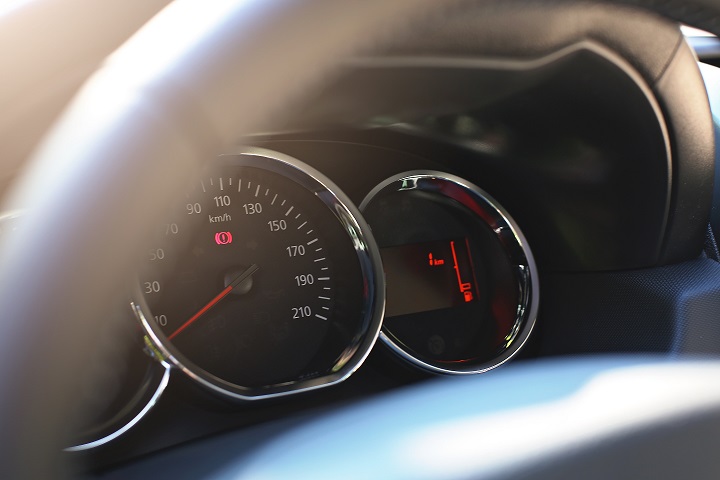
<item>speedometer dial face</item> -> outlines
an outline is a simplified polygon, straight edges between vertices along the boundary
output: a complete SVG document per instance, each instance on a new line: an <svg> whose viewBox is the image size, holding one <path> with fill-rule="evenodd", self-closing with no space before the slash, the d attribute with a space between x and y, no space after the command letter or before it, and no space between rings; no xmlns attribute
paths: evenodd
<svg viewBox="0 0 720 480"><path fill-rule="evenodd" d="M241 399L284 394L334 383L346 378L362 362L378 335L384 302L377 249L358 213L331 182L310 167L280 153L251 148L237 155L221 156L213 171L199 178L167 221L160 225L146 265L140 275L136 308L160 357L177 366L202 383L222 393Z"/></svg>

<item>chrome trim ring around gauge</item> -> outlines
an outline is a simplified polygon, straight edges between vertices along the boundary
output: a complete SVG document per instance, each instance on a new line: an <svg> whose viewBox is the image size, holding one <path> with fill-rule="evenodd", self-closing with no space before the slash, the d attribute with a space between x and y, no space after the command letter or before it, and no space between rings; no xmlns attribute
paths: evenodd
<svg viewBox="0 0 720 480"><path fill-rule="evenodd" d="M223 157L243 157L242 165L263 169L285 177L312 192L338 220L352 243L363 278L363 312L362 324L367 326L363 335L355 335L352 343L328 374L316 378L302 379L264 387L244 387L226 382L204 371L184 359L184 355L165 340L165 336L152 321L151 311L140 288L139 282L135 282L131 307L145 331L149 353L164 365L181 371L195 382L220 395L235 400L254 400L274 398L330 386L342 382L354 373L366 359L379 336L385 307L385 287L380 254L369 227L350 199L330 180L314 168L286 154L258 147L242 147L218 157L222 162Z"/></svg>
<svg viewBox="0 0 720 480"><path fill-rule="evenodd" d="M143 408L126 423L110 434L96 440L65 448L64 451L69 452L77 452L92 449L106 444L118 438L132 428L148 414L157 403L169 382L171 369L166 365L156 365L163 369L161 378L148 401L144 404Z"/></svg>
<svg viewBox="0 0 720 480"><path fill-rule="evenodd" d="M402 173L391 177L382 182L369 192L360 205L360 211L365 212L370 202L386 193L408 190L416 190L444 196L457 202L475 213L480 220L489 226L515 268L518 292L518 302L515 322L510 333L506 338L505 349L490 361L463 367L463 362L452 368L428 362L411 353L387 334L385 326L380 335L381 342L400 358L413 366L432 373L458 375L483 373L502 365L516 355L526 343L534 327L537 315L539 302L539 285L537 268L531 251L526 240L519 227L509 214L488 194L478 186L458 176L438 171L424 170L416 170Z"/></svg>

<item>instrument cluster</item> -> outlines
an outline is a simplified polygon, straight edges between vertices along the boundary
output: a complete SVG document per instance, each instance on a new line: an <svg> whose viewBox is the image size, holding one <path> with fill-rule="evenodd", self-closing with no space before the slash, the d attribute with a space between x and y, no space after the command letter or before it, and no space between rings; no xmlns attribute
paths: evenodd
<svg viewBox="0 0 720 480"><path fill-rule="evenodd" d="M91 450L118 438L144 419L176 377L239 409L246 402L287 396L340 384L360 369L372 350L383 350L402 367L420 374L466 375L487 372L516 356L532 333L538 308L538 275L532 252L518 224L499 202L475 183L436 164L405 158L383 162L388 150L366 161L375 167L363 170L362 162L354 161L355 170L343 170L343 164L324 154L308 155L280 143L238 148L211 161L204 172L187 186L149 237L146 257L141 261L125 307L138 319L125 352L127 367L111 379L117 387L66 450ZM0 232L10 232L21 213L16 212L0 221Z"/></svg>

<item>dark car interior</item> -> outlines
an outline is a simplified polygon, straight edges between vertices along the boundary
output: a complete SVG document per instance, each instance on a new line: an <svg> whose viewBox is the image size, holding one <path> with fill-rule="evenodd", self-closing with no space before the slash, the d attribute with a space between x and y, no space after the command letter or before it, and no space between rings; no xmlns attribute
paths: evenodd
<svg viewBox="0 0 720 480"><path fill-rule="evenodd" d="M29 0L0 13L0 50L9 80L0 89L0 183L3 205L0 211L0 383L1 478L665 478L716 478L720 471L713 444L720 427L720 321L720 191L715 141L720 106L720 4L713 1L418 1L109 2L102 8L85 0Z"/></svg>

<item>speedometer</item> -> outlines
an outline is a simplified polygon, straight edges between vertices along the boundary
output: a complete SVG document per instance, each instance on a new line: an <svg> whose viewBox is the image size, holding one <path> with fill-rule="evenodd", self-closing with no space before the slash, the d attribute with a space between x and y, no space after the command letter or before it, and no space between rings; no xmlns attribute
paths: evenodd
<svg viewBox="0 0 720 480"><path fill-rule="evenodd" d="M384 304L384 291L378 251L364 221L346 197L323 175L296 159L264 149L248 148L236 154L221 156L210 172L199 178L164 223L160 225L139 280L133 305L147 332L148 343L158 358L179 368L205 386L231 397L248 399L286 394L339 382L351 374L366 357L379 332Z"/></svg>

